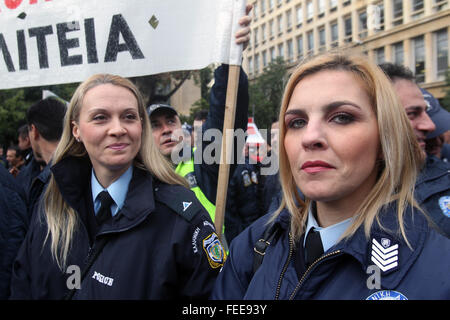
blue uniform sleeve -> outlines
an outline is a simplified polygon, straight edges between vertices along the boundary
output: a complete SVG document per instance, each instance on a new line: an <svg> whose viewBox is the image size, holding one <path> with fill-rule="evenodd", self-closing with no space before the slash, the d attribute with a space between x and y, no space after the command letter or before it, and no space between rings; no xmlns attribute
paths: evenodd
<svg viewBox="0 0 450 320"><path fill-rule="evenodd" d="M228 77L228 65L222 65L214 71L214 76L215 82L211 90L210 99L210 109L206 120L202 128L203 136L208 129L214 129L223 130L226 97ZM219 163L208 164L203 157L206 153L205 150L213 141L202 141L202 148L197 148L195 152L202 152L201 156L195 158L202 159L201 163L194 164L194 168L198 185L209 200L214 204L216 199L217 184L219 168ZM235 125L234 130L241 129L245 132L247 128L248 105L249 101L248 88L248 80L246 75L241 67L236 106ZM236 164L241 152L242 151L234 149L233 163ZM234 173L235 165L230 165L230 178Z"/></svg>

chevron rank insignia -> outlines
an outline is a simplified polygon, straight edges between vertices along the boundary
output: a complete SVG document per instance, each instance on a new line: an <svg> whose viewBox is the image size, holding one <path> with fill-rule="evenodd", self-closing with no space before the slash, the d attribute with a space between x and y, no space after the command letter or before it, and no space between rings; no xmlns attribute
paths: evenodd
<svg viewBox="0 0 450 320"><path fill-rule="evenodd" d="M390 239L385 238L381 238L379 243L374 237L372 240L371 261L375 263L384 273L398 266L398 244L392 245Z"/></svg>

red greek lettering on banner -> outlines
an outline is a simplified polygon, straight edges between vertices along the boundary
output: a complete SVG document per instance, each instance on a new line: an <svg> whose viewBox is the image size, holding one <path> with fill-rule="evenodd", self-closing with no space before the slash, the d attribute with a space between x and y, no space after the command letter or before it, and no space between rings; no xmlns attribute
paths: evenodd
<svg viewBox="0 0 450 320"><path fill-rule="evenodd" d="M17 8L22 4L23 0L4 0L4 2L7 8L12 10ZM37 4L38 2L38 0L29 0L29 3L32 4ZM47 2L53 0L44 0ZM0 11L1 13L1 9Z"/></svg>

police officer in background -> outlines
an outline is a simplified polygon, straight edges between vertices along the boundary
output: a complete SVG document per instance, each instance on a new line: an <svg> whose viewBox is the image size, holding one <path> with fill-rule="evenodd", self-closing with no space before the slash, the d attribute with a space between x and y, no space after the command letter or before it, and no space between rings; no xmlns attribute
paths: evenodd
<svg viewBox="0 0 450 320"><path fill-rule="evenodd" d="M194 153L201 153L197 156L192 155L182 155L183 162L176 163L176 172L187 179L191 189L195 194L197 198L209 213L213 222L215 217L215 204L219 166L219 163L208 164L203 160L204 151L213 141L202 141L202 147L194 148ZM182 138L181 122L177 112L172 106L165 104L152 104L147 110L151 124L153 137L156 145L165 157L171 159L171 154L179 151L180 136ZM228 65L221 65L215 70L214 75L215 83L211 89L210 98L210 109L206 120L202 126L202 136L209 129L214 129L222 131L223 127L228 76ZM239 85L237 97L235 124L235 130L240 128L245 131L247 124L248 100L248 83L247 76L241 68L239 80ZM245 48L248 43L250 30L249 26L251 19L248 15L252 8L252 5L247 5L246 12L247 15L240 19L241 30L236 33L236 44L243 43ZM235 168L231 164L230 171L231 177ZM201 159L201 163L194 163L194 159ZM234 163L236 163L237 157L235 154L234 159Z"/></svg>
<svg viewBox="0 0 450 320"><path fill-rule="evenodd" d="M436 129L432 132L427 135L426 144L426 150L427 154L435 156L445 162L450 162L450 145L444 142L444 133L450 130L450 114L447 110L443 109L436 98L430 93L424 89L421 89L428 106L427 111L428 114L435 125Z"/></svg>
<svg viewBox="0 0 450 320"><path fill-rule="evenodd" d="M450 238L450 165L433 156L427 156L425 151L426 145L425 141L429 134L435 131L436 127L427 112L427 104L421 90L415 82L414 74L407 68L403 66L390 63L384 63L379 66L390 79L397 94L406 112L423 153L424 158L426 155L426 161L416 182L415 191L415 198L430 217L434 223L437 230L446 236Z"/></svg>
<svg viewBox="0 0 450 320"><path fill-rule="evenodd" d="M264 182L265 177L260 175L260 162L254 163L254 161L250 162L248 152L249 146L246 144L244 148L243 164L238 164L230 180L228 188L225 218L225 234L226 238L229 243L240 233L254 221L264 214L264 200L263 196Z"/></svg>

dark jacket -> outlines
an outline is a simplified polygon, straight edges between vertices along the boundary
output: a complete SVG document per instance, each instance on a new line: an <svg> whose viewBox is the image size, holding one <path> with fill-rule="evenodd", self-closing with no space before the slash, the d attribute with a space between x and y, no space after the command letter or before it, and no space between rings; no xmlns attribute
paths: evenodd
<svg viewBox="0 0 450 320"><path fill-rule="evenodd" d="M252 270L255 244L262 236L267 227L269 215L265 216L258 220L236 238L231 245L230 254L218 278L212 295L212 299L379 299L383 298L432 299L450 299L450 278L447 273L450 262L450 240L437 233L434 229L430 229L424 216L417 212L412 213L408 208L404 215L407 238L412 248L412 251L397 232L388 230L397 230L398 225L395 208L389 207L380 217L381 224L387 229L382 229L374 222L368 240L365 236L363 227L359 228L354 235L346 241L341 241L329 249L304 272L299 277L295 263L297 254L301 255L304 250L296 250L289 234L290 216L286 209L275 219L279 232L268 247L261 265L254 274ZM393 249L398 245L397 252L391 251L392 255L397 257L397 266L393 265L385 272L381 271L379 284L369 278L375 274L372 262L374 239L379 243L386 244L388 249Z"/></svg>
<svg viewBox="0 0 450 320"><path fill-rule="evenodd" d="M10 282L13 262L16 256L22 242L25 237L27 227L26 204L25 206L24 196L21 192L12 175L2 166L0 166L0 300L7 299L10 294Z"/></svg>
<svg viewBox="0 0 450 320"><path fill-rule="evenodd" d="M437 230L445 236L450 237L450 164L442 161L433 156L428 156L426 160L425 166L421 172L416 183L415 198L434 223Z"/></svg>
<svg viewBox="0 0 450 320"><path fill-rule="evenodd" d="M247 157L244 164L238 164L230 180L228 187L226 208L225 221L225 232L226 238L229 243L241 232L253 222L264 214L263 197L263 193L264 177L261 176L258 164L250 164Z"/></svg>
<svg viewBox="0 0 450 320"><path fill-rule="evenodd" d="M210 98L210 109L206 120L202 127L202 136L209 129L214 129L223 130L224 119L229 65L222 65L214 71L214 77L215 83L211 89ZM214 140L212 141L202 141L202 148L197 148L195 152L202 152L196 159L202 159L201 163L194 164L194 169L196 181L202 191L211 203L215 204L217 188L219 167L219 161L212 164L207 163L203 157L205 150ZM236 106L235 123L234 130L241 129L245 132L247 127L248 101L249 103L248 88L248 80L246 75L241 67ZM235 152L233 158L234 160L232 165L230 165L230 178L232 175L241 153L236 151L235 147ZM220 141L214 143L222 143Z"/></svg>
<svg viewBox="0 0 450 320"><path fill-rule="evenodd" d="M76 291L73 299L153 299L204 298L209 295L216 276L224 260L223 252L215 234L214 228L208 215L196 199L192 192L183 187L164 184L155 180L150 174L135 167L124 205L114 217L98 227L94 239L90 240L88 226L94 215L90 183L91 167L88 159L68 157L51 168L52 172L66 202L77 212L80 222L73 236L73 244L68 256L66 273L60 270L51 256L49 239L43 246L47 230L42 210L33 214L33 224L20 250L13 269L12 299L62 299L68 292L68 282L73 283L74 270L68 267L83 269L88 256L101 238L107 237L107 243L81 283L81 289Z"/></svg>

